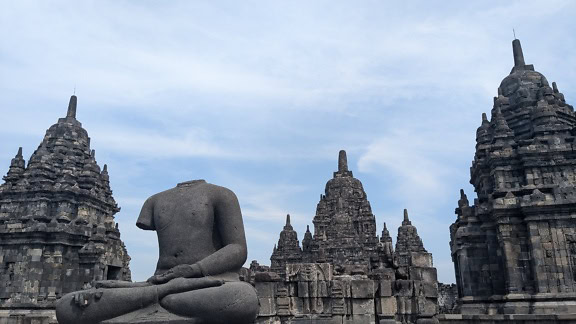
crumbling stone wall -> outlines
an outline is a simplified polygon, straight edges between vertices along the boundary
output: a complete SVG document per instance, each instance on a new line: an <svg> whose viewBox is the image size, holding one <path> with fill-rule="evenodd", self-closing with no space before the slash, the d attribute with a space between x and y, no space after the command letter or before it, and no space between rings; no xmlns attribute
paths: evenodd
<svg viewBox="0 0 576 324"><path fill-rule="evenodd" d="M456 284L448 284L438 283L438 305L440 314L448 314L459 313L458 302L458 293Z"/></svg>

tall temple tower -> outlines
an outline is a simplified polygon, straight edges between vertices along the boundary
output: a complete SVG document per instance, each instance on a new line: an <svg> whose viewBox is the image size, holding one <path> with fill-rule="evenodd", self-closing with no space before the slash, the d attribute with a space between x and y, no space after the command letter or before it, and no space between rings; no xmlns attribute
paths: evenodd
<svg viewBox="0 0 576 324"><path fill-rule="evenodd" d="M256 261L252 261L250 277L257 289L261 306L258 324L287 323L378 323L383 324L414 323L429 324L436 323L438 288L436 269L432 265L432 255L425 250L417 231L404 210L404 220L398 230L398 236L395 250L385 223L381 237L377 237L375 217L360 180L356 179L348 168L346 152L340 150L337 170L326 184L325 193L321 195L313 220L314 235L308 226L300 247L297 233L291 225L289 214L271 257L271 267L260 266Z"/></svg>
<svg viewBox="0 0 576 324"><path fill-rule="evenodd" d="M66 293L79 290L96 280L109 279L130 280L129 258L113 216L120 210L112 196L106 164L101 170L95 159L95 151L90 149L90 137L76 118L77 96L72 96L69 103L67 115L49 128L43 140L26 165L21 147L12 162L0 190L0 285L0 308L18 309L53 308L55 300Z"/></svg>
<svg viewBox="0 0 576 324"><path fill-rule="evenodd" d="M489 121L484 113L481 124L477 131L476 153L471 168L471 180L478 197L471 206L463 190L456 209L457 219L451 226L451 248L460 300L463 314L557 314L576 313L576 156L575 152L576 118L573 107L567 104L562 93L531 65L525 63L520 41L515 38L513 45L514 66L510 74L501 82Z"/></svg>

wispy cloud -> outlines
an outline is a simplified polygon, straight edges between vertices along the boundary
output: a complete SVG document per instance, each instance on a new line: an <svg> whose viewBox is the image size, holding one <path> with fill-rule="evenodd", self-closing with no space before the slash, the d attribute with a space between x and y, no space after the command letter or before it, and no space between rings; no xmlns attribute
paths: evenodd
<svg viewBox="0 0 576 324"><path fill-rule="evenodd" d="M474 133L482 112L488 112L500 80L510 71L512 27L523 42L526 60L558 84L570 103L576 99L575 41L572 34L576 4L568 0L550 0L544 7L540 1L437 2L421 1L398 3L371 1L350 2L321 0L312 2L246 1L201 2L175 1L164 3L145 1L22 1L4 2L0 15L0 105L3 121L0 154L6 167L20 145L28 157L37 146L46 128L64 114L68 97L75 85L80 99L78 116L90 134L99 164L109 163L112 187L123 209L117 218L133 259L136 279L146 279L153 266L149 243L155 240L133 227L140 200L194 176L235 189L243 208L251 256L266 263L287 212L292 215L294 226L301 232L313 218L318 195L334 169L337 150L347 148L355 174L363 181L378 219L398 227L403 207L409 209L428 249L445 272L439 274L442 281L453 281L447 244L447 225L451 222L459 188L468 186L468 174L474 148Z"/></svg>

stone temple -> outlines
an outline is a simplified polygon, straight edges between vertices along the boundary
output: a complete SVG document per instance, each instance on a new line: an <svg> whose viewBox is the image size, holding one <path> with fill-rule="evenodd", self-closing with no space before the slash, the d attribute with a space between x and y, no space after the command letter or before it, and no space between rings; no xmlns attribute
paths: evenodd
<svg viewBox="0 0 576 324"><path fill-rule="evenodd" d="M77 96L71 96L67 115L49 128L41 143L31 156L26 165L21 148L11 162L9 170L0 189L0 309L10 309L10 317L19 317L17 309L28 310L28 314L34 310L53 310L56 299L66 293L82 289L96 280L109 279L130 280L129 258L113 216L120 210L112 196L106 164L101 170L95 159L95 151L90 149L90 137L76 118Z"/></svg>
<svg viewBox="0 0 576 324"><path fill-rule="evenodd" d="M520 41L513 40L514 66L510 74L501 82L489 121L484 113L477 134L476 154L472 163L470 183L474 186L477 197L471 204L462 190L456 211L457 219L450 228L451 238L450 243L463 319L476 319L475 323L492 323L489 319L520 323L520 315L525 320L539 320L543 323L576 323L576 127L576 115L554 83L550 84L544 76L525 63Z"/></svg>
<svg viewBox="0 0 576 324"><path fill-rule="evenodd" d="M347 165L346 151L340 151L338 169L326 185L325 194L321 195L313 221L314 235L308 228L300 245L297 234L291 225L289 215L272 254L270 268L252 262L250 277L258 292L261 308L257 323L367 323L436 323L438 290L437 273L432 264L432 255L426 251L416 229L411 223L405 209L403 222L399 228L395 249L385 223L380 238L376 233L376 221L361 182L353 176Z"/></svg>

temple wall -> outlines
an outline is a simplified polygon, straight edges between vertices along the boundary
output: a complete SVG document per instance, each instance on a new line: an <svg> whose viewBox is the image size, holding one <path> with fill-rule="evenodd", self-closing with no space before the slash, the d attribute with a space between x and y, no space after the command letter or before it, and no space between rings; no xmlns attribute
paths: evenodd
<svg viewBox="0 0 576 324"><path fill-rule="evenodd" d="M297 323L348 323L352 324L387 323L394 324L398 321L405 321L409 323L433 323L437 312L438 287L435 268L422 268L412 267L411 273L412 280L397 280L393 271L389 268L382 280L372 280L365 276L333 276L331 264L295 264L287 266L287 280L266 281L266 277L257 275L255 285L261 307L256 324Z"/></svg>

